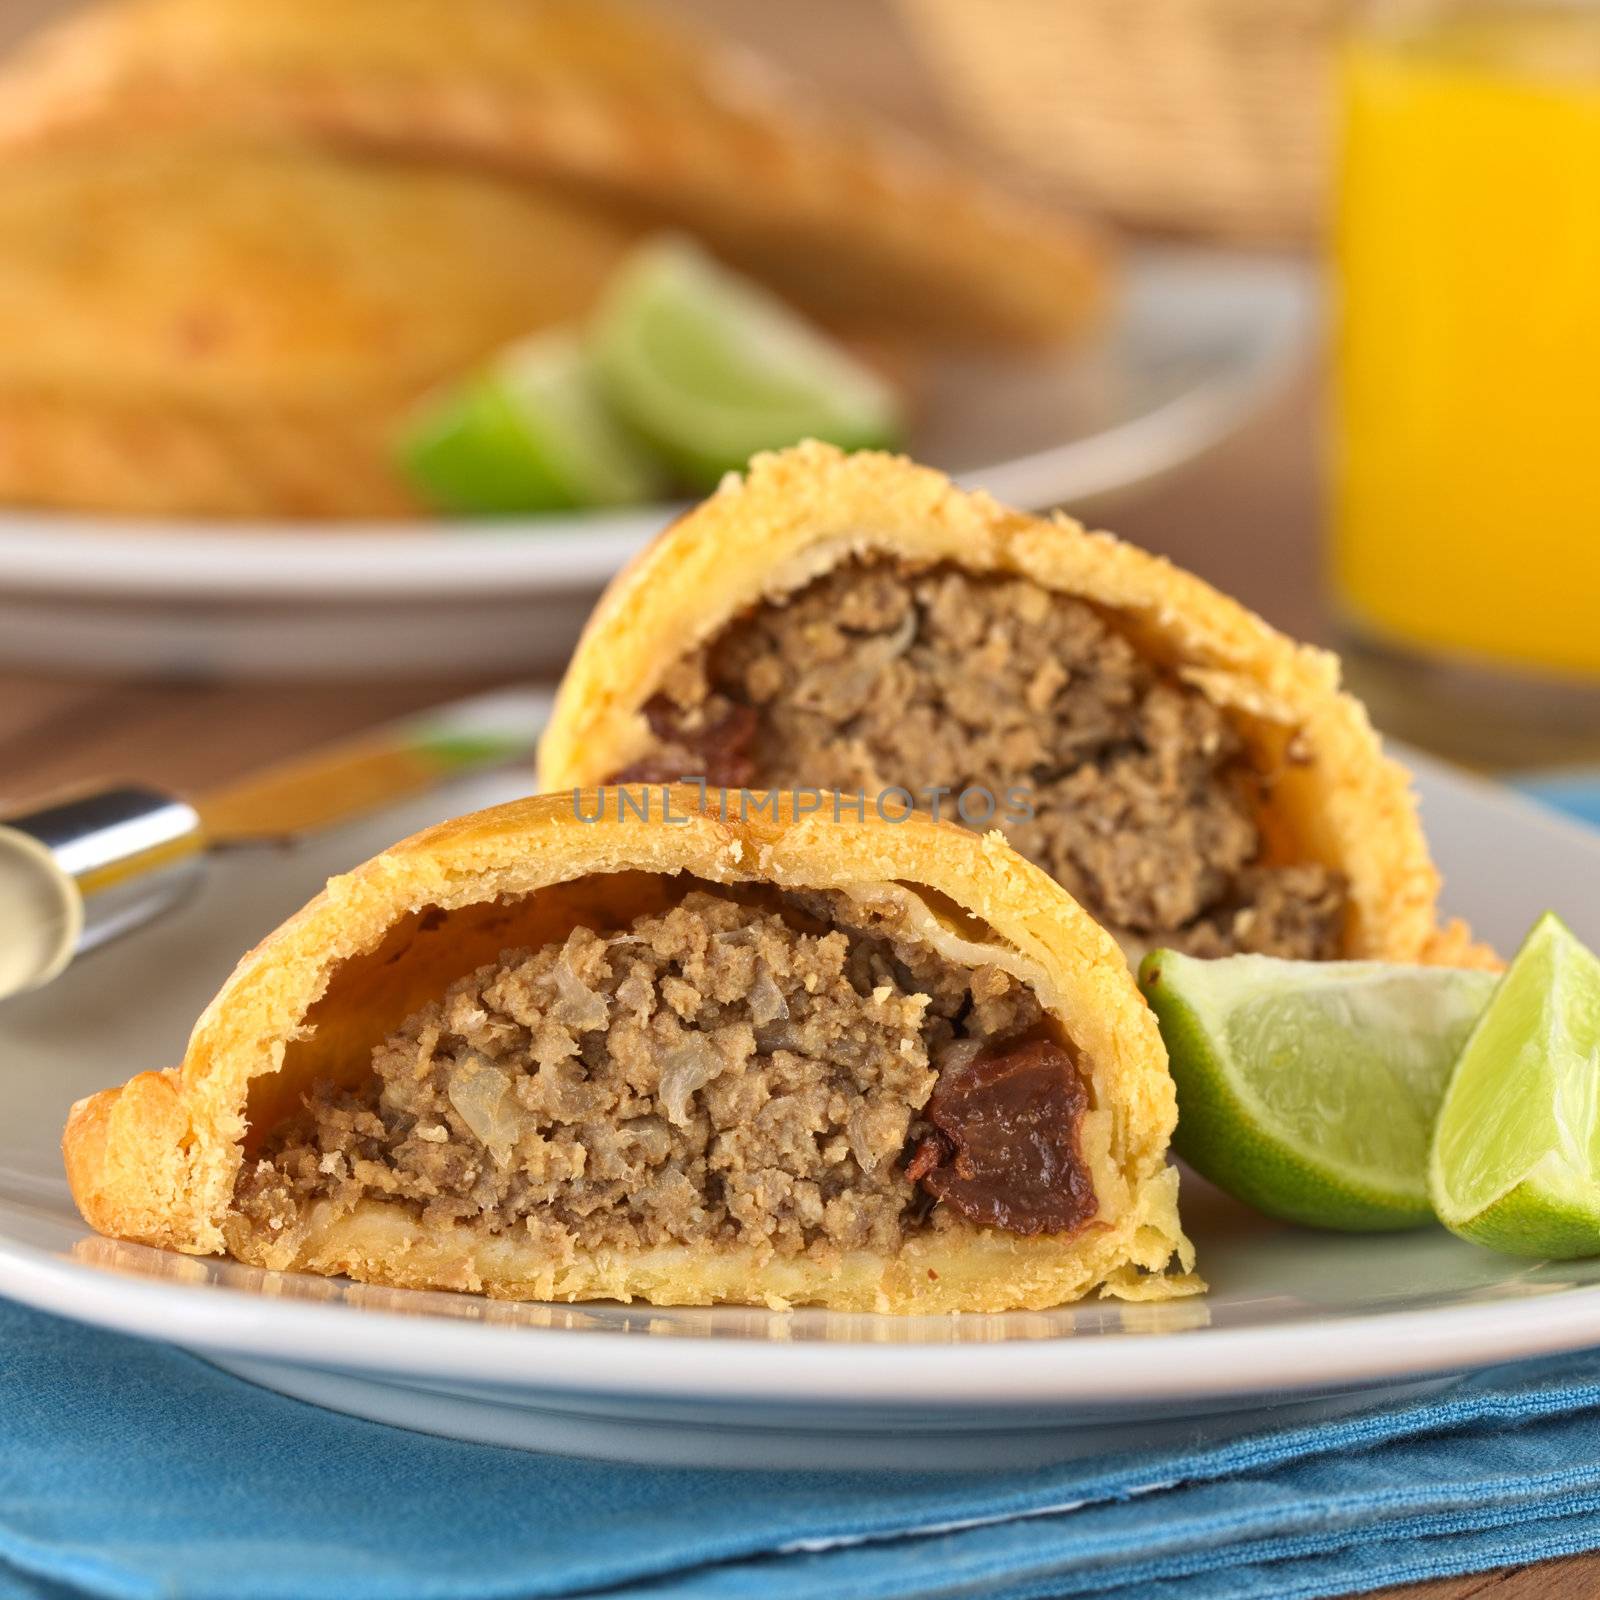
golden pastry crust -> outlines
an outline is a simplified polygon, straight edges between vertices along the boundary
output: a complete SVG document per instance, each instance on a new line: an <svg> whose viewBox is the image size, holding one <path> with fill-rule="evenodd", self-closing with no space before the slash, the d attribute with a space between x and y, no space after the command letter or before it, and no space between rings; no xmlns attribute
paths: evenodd
<svg viewBox="0 0 1600 1600"><path fill-rule="evenodd" d="M627 214L637 223L683 225L812 311L831 320L965 338L1049 341L1075 333L1096 310L1104 288L1104 243L1085 224L1010 198L912 141L865 122L827 113L742 52L668 25L664 15L593 0L276 0L225 6L210 0L121 0L59 27L22 53L0 83L0 146L12 151L176 132L201 143L232 136L289 142L307 155L343 150L506 172Z"/></svg>
<svg viewBox="0 0 1600 1600"><path fill-rule="evenodd" d="M1275 771L1270 807L1262 822L1267 842L1346 874L1351 904L1343 954L1355 958L1476 964L1494 961L1458 924L1438 926L1438 885L1405 770L1384 756L1361 704L1339 689L1339 664L1331 653L1296 644L1196 577L1107 534L1088 532L1063 514L1044 519L1008 510L981 493L960 492L940 473L874 452L848 455L815 442L755 459L745 477L730 476L715 494L666 530L615 579L591 618L566 674L539 752L541 787L553 790L601 782L642 756L652 736L641 710L672 664L761 601L788 595L853 555L884 553L922 563L949 562L970 572L1013 574L1104 608L1144 648L1234 716L1265 769ZM1282 759L1291 738L1303 760Z"/></svg>
<svg viewBox="0 0 1600 1600"><path fill-rule="evenodd" d="M529 1237L458 1226L428 1231L404 1208L367 1200L339 1219L314 1209L303 1235L252 1256L260 1266L337 1273L400 1286L458 1288L517 1298L637 1297L683 1305L736 1299L889 1311L994 1310L1053 1306L1095 1290L1141 1300L1195 1291L1192 1251L1177 1222L1177 1173L1164 1164L1176 1106L1160 1036L1112 940L1053 882L1000 841L915 817L897 824L764 812L721 820L689 789L672 790L675 823L619 818L553 794L515 802L426 830L339 879L243 959L196 1026L181 1068L144 1074L74 1105L62 1143L72 1192L85 1217L100 1233L192 1253L220 1252L248 1132L261 1136L318 1077L350 1082L370 1071L370 1050L404 1015L507 945L539 941L566 919L660 891L664 876L917 896L967 913L960 937L980 940L997 962L1019 964L1087 1067L1091 1097L1080 1137L1100 1205L1096 1221L1071 1238L1018 1238L963 1224L912 1237L895 1257L854 1250L833 1261L709 1246L596 1252L556 1261Z"/></svg>

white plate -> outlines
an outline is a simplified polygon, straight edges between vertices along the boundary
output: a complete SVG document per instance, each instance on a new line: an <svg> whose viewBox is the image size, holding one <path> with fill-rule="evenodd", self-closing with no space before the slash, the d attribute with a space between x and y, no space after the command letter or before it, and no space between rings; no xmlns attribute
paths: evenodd
<svg viewBox="0 0 1600 1600"><path fill-rule="evenodd" d="M0 513L0 664L287 677L520 669L559 661L576 636L592 593L677 510L658 506L635 511L484 522L282 528L134 522L20 512ZM1309 270L1288 260L1169 248L1133 256L1116 314L1099 340L1063 359L1034 363L945 364L932 374L926 413L911 444L915 455L1026 509L1063 504L1083 508L1188 459L1231 432L1289 367L1303 343L1313 300ZM419 635L430 639L426 653L411 648Z"/></svg>
<svg viewBox="0 0 1600 1600"><path fill-rule="evenodd" d="M353 1412L456 1436L602 1457L731 1465L1011 1465L1159 1437L1216 1435L1300 1412L1317 1413L1489 1363L1600 1343L1600 1262L1537 1264L1495 1256L1435 1230L1360 1239L1271 1224L1187 1176L1183 1209L1212 1292L1203 1298L1150 1306L1096 1302L1049 1312L905 1319L814 1311L522 1305L284 1275L99 1240L82 1226L69 1200L56 1146L68 1105L79 1095L180 1056L189 1026L241 952L337 871L426 821L515 793L512 776L462 785L290 853L236 852L219 860L199 898L163 924L87 960L51 989L0 1005L0 1292L65 1315L183 1345L270 1387ZM1591 944L1600 943L1600 836L1495 789L1420 763L1426 815L1455 910L1507 950L1543 908L1557 906Z"/></svg>

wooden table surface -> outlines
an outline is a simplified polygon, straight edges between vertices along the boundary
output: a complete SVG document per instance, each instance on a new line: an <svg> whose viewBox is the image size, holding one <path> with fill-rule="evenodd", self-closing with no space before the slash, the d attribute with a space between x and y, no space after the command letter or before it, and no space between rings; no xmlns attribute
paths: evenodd
<svg viewBox="0 0 1600 1600"><path fill-rule="evenodd" d="M415 678L396 682L281 685L97 680L0 672L0 804L75 782L133 776L192 792L384 719L486 686L485 680ZM1324 641L1331 633L1320 589L1321 487L1317 456L1319 386L1309 374L1285 390L1256 422L1206 458L1122 499L1102 518L1119 532L1200 572L1291 633ZM807 6L749 5L747 0L679 0L688 9L771 47L852 98L874 101L938 137L951 137L938 104L891 12L877 0L815 0ZM1388 1600L1567 1600L1600 1595L1599 1554L1385 1591ZM0 46L61 6L61 0L6 0L0 7Z"/></svg>

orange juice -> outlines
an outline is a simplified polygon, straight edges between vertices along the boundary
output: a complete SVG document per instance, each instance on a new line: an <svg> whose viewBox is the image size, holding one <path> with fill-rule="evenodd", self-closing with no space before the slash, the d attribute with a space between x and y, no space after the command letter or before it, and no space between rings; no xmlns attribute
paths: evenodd
<svg viewBox="0 0 1600 1600"><path fill-rule="evenodd" d="M1350 45L1343 64L1345 130L1337 248L1338 282L1335 575L1344 614L1361 636L1436 659L1600 682L1600 7L1504 5L1458 7L1409 32L1370 32Z"/></svg>

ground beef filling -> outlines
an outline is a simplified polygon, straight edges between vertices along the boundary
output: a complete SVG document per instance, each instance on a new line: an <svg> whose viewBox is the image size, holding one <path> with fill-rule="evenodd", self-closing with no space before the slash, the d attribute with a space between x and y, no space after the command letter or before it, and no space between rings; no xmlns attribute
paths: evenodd
<svg viewBox="0 0 1600 1600"><path fill-rule="evenodd" d="M409 1019L374 1051L371 1087L358 1094L324 1085L242 1170L234 1200L245 1228L279 1237L318 1199L343 1212L369 1196L415 1206L426 1225L462 1222L530 1232L560 1260L584 1249L717 1241L792 1253L896 1248L908 1231L945 1227L959 1217L1019 1232L1072 1231L1095 1214L1094 1194L1076 1142L1088 1093L1067 1049L1050 1040L1034 992L994 966L960 967L899 930L891 917L834 895L736 897L733 891L694 889L674 908L605 934L579 926L562 944L504 953ZM985 1063L999 1088L984 1092Z"/></svg>
<svg viewBox="0 0 1600 1600"><path fill-rule="evenodd" d="M618 778L655 781L695 774L727 785L808 785L873 795L898 785L927 802L932 791L988 790L1003 812L1007 789L1021 787L1033 815L1025 821L992 821L1134 950L1165 943L1207 957L1241 951L1313 959L1339 955L1347 892L1341 876L1316 865L1263 865L1258 815L1262 785L1229 718L1200 693L1146 658L1092 606L1024 580L980 577L944 567L911 572L883 562L851 562L780 603L764 605L673 670L648 710L655 746Z"/></svg>

